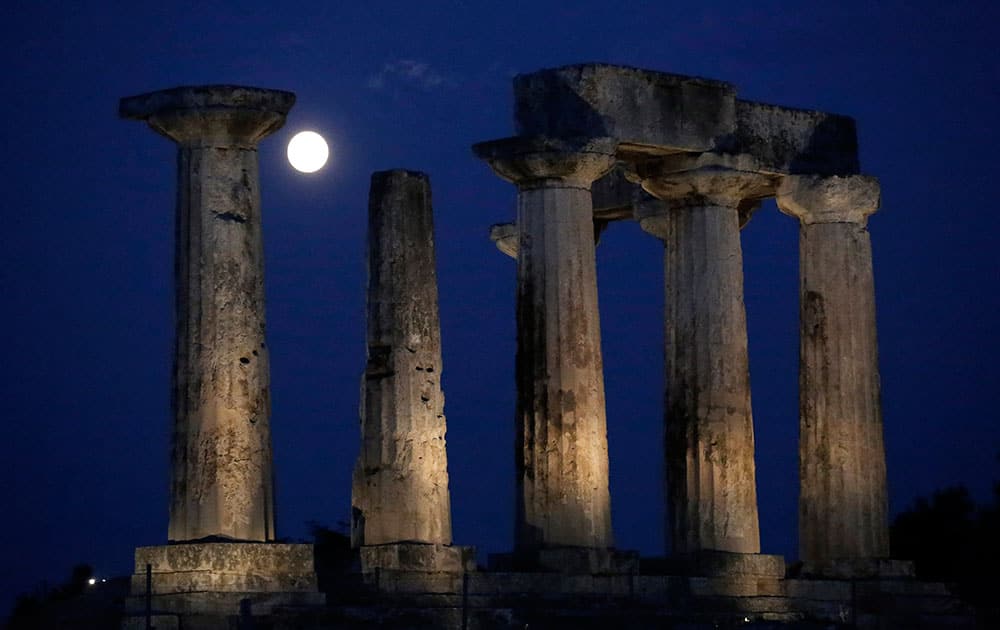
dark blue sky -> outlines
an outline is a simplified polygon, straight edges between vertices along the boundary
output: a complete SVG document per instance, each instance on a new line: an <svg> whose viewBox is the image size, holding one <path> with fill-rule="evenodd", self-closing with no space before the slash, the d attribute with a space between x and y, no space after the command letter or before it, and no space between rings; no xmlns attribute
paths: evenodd
<svg viewBox="0 0 1000 630"><path fill-rule="evenodd" d="M507 550L512 536L513 448L514 263L494 249L486 237L489 224L511 219L515 191L471 156L470 144L512 134L512 75L567 63L602 61L731 81L743 98L849 114L857 119L863 172L881 177L884 208L872 218L886 439L892 511L945 484L966 483L982 498L998 476L1000 351L996 329L1000 275L995 243L1000 231L996 194L1000 68L995 30L1000 14L994 2L843 2L553 3L348 3L144 3L8 2L0 12L4 56L0 120L4 142L0 282L3 351L0 369L2 556L1 601L42 579L61 580L74 562L89 561L104 575L128 572L134 547L166 541L175 147L142 125L116 119L118 97L182 84L237 83L295 91L299 98L286 127L262 144L261 153L279 535L303 537L308 519L333 525L349 515L350 473L357 450L358 383L364 363L364 246L369 173L400 166L430 173L434 194L455 541L489 551ZM662 248L633 224L619 224L607 231L598 250L615 532L621 547L662 554ZM797 225L769 202L743 232L763 550L795 556L797 458ZM332 142L333 162L316 176L295 174L284 159L284 143L301 129L316 129Z"/></svg>

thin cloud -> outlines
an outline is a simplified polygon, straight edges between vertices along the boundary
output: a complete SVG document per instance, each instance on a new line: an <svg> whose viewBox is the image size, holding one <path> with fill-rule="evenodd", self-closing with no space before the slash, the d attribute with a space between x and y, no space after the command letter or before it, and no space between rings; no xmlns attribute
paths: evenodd
<svg viewBox="0 0 1000 630"><path fill-rule="evenodd" d="M385 63L379 72L370 76L367 82L367 88L375 90L382 90L395 86L399 86L415 88L425 91L431 91L439 88L452 86L456 83L425 62L411 59L401 59Z"/></svg>

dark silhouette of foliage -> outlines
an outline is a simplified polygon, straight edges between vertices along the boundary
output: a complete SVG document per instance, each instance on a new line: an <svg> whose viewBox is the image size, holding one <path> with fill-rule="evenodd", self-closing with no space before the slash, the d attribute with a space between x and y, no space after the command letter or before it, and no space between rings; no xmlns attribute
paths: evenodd
<svg viewBox="0 0 1000 630"><path fill-rule="evenodd" d="M996 595L1000 590L997 568L1000 564L1000 481L994 484L991 502L978 506L965 486L956 486L935 492L930 498L918 498L910 509L898 515L891 526L890 535L892 557L914 561L917 577L922 580L947 582L952 585L960 597L977 607L981 618L1000 622L1000 607Z"/></svg>

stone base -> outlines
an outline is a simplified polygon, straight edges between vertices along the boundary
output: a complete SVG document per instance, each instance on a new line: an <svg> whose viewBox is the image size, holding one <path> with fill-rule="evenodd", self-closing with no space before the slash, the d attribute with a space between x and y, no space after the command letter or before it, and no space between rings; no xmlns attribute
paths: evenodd
<svg viewBox="0 0 1000 630"><path fill-rule="evenodd" d="M673 565L673 574L707 577L735 577L742 576L753 577L784 578L786 571L785 559L780 555L738 553L710 550L704 550L693 553L678 555L667 559L668 564Z"/></svg>
<svg viewBox="0 0 1000 630"><path fill-rule="evenodd" d="M490 555L489 562L491 571L514 571L551 572L575 575L616 575L637 573L639 565L639 556L637 552L611 549L576 547L559 547Z"/></svg>
<svg viewBox="0 0 1000 630"><path fill-rule="evenodd" d="M877 578L900 579L915 578L915 570L913 562L909 561L884 558L844 558L835 560L820 566L803 565L802 571L803 575L834 579L870 579Z"/></svg>
<svg viewBox="0 0 1000 630"><path fill-rule="evenodd" d="M379 570L429 572L463 573L477 570L474 547L419 543L391 543L389 544L364 546L360 548L360 560L362 573L366 574Z"/></svg>
<svg viewBox="0 0 1000 630"><path fill-rule="evenodd" d="M266 615L276 608L284 606L324 605L326 596L318 592L312 545L238 542L215 542L211 543L186 543L136 548L135 573L132 577L131 594L126 603L128 623L133 623L136 616L144 618L146 602L146 566L151 566L151 603L153 611L159 615L186 615L234 616L240 613L241 601L248 600L252 615ZM191 624L182 621L183 628Z"/></svg>

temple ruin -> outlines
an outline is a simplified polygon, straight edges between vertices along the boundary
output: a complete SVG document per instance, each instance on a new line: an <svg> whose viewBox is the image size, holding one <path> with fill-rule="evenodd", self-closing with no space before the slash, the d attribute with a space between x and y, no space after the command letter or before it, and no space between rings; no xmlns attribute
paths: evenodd
<svg viewBox="0 0 1000 630"><path fill-rule="evenodd" d="M477 567L472 547L453 546L430 182L424 173L396 169L373 174L369 201L367 354L361 377L359 455L354 468L351 513L355 566L328 601L318 590L311 546L276 544L269 422L269 397L256 144L281 126L295 99L289 92L229 86L179 88L122 99L121 116L143 121L178 144L176 337L172 477L168 545L138 548L128 627L142 627L143 608L162 627L223 627L256 616L277 627L595 628L600 627L728 627L753 622L854 627L935 627L968 614L943 585L916 582L909 562L889 559L886 477L880 405L871 245L865 222L879 207L879 181L860 170L854 121L844 116L744 101L729 83L610 65L585 64L533 72L514 79L515 136L476 144L473 153L517 189L516 220L489 230L496 247L516 260L517 298L515 538L511 550ZM664 246L665 333L664 452L669 555L651 559L616 547L613 533L595 251L603 227L618 220L633 220ZM768 197L800 224L800 570L788 571L784 557L761 553L740 230Z"/></svg>

